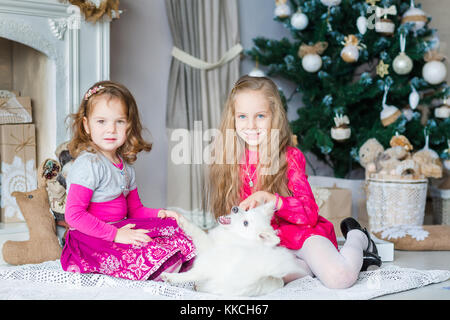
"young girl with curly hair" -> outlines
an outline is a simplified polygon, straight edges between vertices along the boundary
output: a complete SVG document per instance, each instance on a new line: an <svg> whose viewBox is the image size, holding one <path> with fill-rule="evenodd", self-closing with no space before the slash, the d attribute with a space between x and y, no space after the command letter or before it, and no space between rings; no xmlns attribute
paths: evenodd
<svg viewBox="0 0 450 320"><path fill-rule="evenodd" d="M121 84L110 81L102 81L93 85L84 96L77 113L72 115L72 139L68 145L69 151L74 160L67 177L67 194L65 220L70 226L61 257L61 266L67 271L85 273L100 273L132 280L160 280L159 275L162 271L169 272L181 272L189 267L194 257L194 247L192 242L184 233L173 219L163 219L176 213L161 209L146 208L142 204L137 190L135 172L131 164L136 162L138 152L151 150L152 144L145 141L141 134L142 128L136 102L129 90Z"/></svg>

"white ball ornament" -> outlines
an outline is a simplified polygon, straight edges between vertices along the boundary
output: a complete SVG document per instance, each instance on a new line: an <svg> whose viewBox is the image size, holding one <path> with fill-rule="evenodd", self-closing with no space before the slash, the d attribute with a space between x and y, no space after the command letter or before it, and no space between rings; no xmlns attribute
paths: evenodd
<svg viewBox="0 0 450 320"><path fill-rule="evenodd" d="M291 24L295 29L299 30L303 30L308 26L309 20L307 16L299 10L291 17Z"/></svg>
<svg viewBox="0 0 450 320"><path fill-rule="evenodd" d="M339 5L341 2L341 0L320 0L322 4L323 4L328 7L335 6Z"/></svg>
<svg viewBox="0 0 450 320"><path fill-rule="evenodd" d="M344 61L348 63L352 63L356 62L359 58L359 50L360 48L358 39L354 35L350 35L345 37L344 47L341 51L341 57Z"/></svg>
<svg viewBox="0 0 450 320"><path fill-rule="evenodd" d="M427 17L426 13L422 10L414 6L414 2L415 1L411 0L411 5L409 9L403 14L402 19L402 24L407 23L413 23L413 27L412 30L415 31L424 28L428 20Z"/></svg>
<svg viewBox="0 0 450 320"><path fill-rule="evenodd" d="M324 53L328 46L328 42L322 41L324 42L318 42L312 45L302 44L299 48L298 52L298 56L302 59L302 66L305 71L312 73L317 72L322 66L322 59L320 55Z"/></svg>
<svg viewBox="0 0 450 320"><path fill-rule="evenodd" d="M435 60L431 61L430 61L425 64L422 70L422 75L425 80L429 83L433 85L439 84L441 83L446 79L447 75L447 69L444 63L440 61Z"/></svg>
<svg viewBox="0 0 450 320"><path fill-rule="evenodd" d="M308 72L313 73L317 72L322 66L322 61L321 57L317 54L308 54L303 57L302 61L302 65L304 69Z"/></svg>
<svg viewBox="0 0 450 320"><path fill-rule="evenodd" d="M402 52L394 59L393 64L393 68L396 73L400 75L405 75L410 73L413 67L413 63L412 59L403 52Z"/></svg>
<svg viewBox="0 0 450 320"><path fill-rule="evenodd" d="M413 67L413 63L412 59L408 56L407 56L405 52L406 44L406 35L401 33L400 38L400 45L401 51L399 55L394 59L393 64L393 68L396 73L400 75L405 75L411 72L411 71Z"/></svg>

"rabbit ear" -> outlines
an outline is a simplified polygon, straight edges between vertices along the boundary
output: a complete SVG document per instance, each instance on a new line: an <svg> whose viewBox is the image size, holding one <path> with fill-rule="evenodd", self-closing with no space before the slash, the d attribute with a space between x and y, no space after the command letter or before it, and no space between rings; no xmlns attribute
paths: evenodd
<svg viewBox="0 0 450 320"><path fill-rule="evenodd" d="M268 245L275 246L279 244L280 240L278 236L272 231L266 231L259 233L259 237L264 243Z"/></svg>

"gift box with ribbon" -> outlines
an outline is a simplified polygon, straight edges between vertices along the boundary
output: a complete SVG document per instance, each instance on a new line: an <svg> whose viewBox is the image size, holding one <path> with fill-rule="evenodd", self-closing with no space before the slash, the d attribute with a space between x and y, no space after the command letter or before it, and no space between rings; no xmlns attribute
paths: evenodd
<svg viewBox="0 0 450 320"><path fill-rule="evenodd" d="M333 224L335 233L337 237L342 237L342 233L340 229L340 222L344 219L352 216L352 193L350 189L347 189L335 187L314 187L313 185L312 189L316 202L319 208L319 214L328 220Z"/></svg>
<svg viewBox="0 0 450 320"><path fill-rule="evenodd" d="M9 96L0 97L0 124L7 124L28 123L32 123L32 112L31 101L30 97L16 97L13 93Z"/></svg>
<svg viewBox="0 0 450 320"><path fill-rule="evenodd" d="M15 199L10 193L17 191L25 192L35 190L37 186L36 153L35 128L35 124L14 124L12 125L0 125L0 164L2 184L1 193L1 212L0 221L4 223L20 222L25 221Z"/></svg>

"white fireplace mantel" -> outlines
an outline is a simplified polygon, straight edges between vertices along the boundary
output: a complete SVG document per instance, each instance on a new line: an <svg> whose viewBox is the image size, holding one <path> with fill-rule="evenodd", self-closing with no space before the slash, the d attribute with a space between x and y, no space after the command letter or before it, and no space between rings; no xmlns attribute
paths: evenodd
<svg viewBox="0 0 450 320"><path fill-rule="evenodd" d="M45 54L54 63L54 70L53 83L49 83L50 89L49 105L44 107L55 109L54 130L55 134L54 141L48 141L54 152L54 147L70 138L70 132L67 128L67 116L77 110L81 97L90 86L97 81L109 79L110 47L110 22L106 20L95 23L86 22L79 12L79 8L56 0L0 0L0 37L21 43Z"/></svg>

